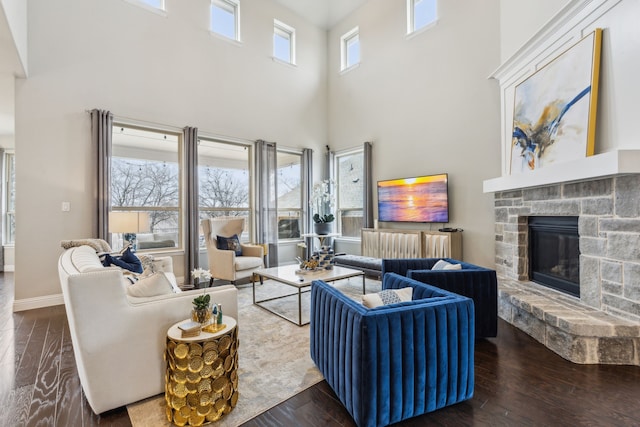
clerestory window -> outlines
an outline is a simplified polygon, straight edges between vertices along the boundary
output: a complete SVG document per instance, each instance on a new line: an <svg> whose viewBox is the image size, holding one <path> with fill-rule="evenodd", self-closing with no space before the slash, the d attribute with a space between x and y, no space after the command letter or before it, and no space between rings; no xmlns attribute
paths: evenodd
<svg viewBox="0 0 640 427"><path fill-rule="evenodd" d="M428 26L437 21L437 0L407 0L407 34L411 34Z"/></svg>
<svg viewBox="0 0 640 427"><path fill-rule="evenodd" d="M360 51L359 30L359 26L353 29L341 37L341 71L345 71L354 67L360 63Z"/></svg>
<svg viewBox="0 0 640 427"><path fill-rule="evenodd" d="M211 0L210 30L214 33L235 41L240 41L240 0Z"/></svg>
<svg viewBox="0 0 640 427"><path fill-rule="evenodd" d="M163 15L166 10L165 7L165 0L125 0L128 2L154 12L158 12Z"/></svg>
<svg viewBox="0 0 640 427"><path fill-rule="evenodd" d="M296 64L295 45L295 29L279 21L274 19L273 53L273 57L279 60L291 64Z"/></svg>

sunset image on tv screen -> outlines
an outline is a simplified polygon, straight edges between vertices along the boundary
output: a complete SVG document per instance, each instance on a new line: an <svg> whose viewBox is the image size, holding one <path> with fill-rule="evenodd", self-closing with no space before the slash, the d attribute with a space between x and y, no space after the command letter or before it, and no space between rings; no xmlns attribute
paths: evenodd
<svg viewBox="0 0 640 427"><path fill-rule="evenodd" d="M444 223L449 221L448 214L448 193L447 174L435 175L382 181L378 181L378 209L379 221L396 222L437 222Z"/></svg>

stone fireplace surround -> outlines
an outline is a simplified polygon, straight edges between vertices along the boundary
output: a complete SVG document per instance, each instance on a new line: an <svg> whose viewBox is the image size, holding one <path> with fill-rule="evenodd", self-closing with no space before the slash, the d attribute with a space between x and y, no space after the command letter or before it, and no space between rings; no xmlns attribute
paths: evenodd
<svg viewBox="0 0 640 427"><path fill-rule="evenodd" d="M566 359L579 363L623 364L640 365L640 173L597 179L553 184L521 189L495 192L496 269L499 277L499 316L527 333ZM580 243L580 298L573 297L529 281L528 270L528 216L578 216Z"/></svg>

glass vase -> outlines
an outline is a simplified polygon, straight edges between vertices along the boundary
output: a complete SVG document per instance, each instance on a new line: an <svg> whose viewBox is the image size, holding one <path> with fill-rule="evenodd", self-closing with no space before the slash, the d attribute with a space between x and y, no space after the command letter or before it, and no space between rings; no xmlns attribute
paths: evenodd
<svg viewBox="0 0 640 427"><path fill-rule="evenodd" d="M191 314L191 318L193 321L201 323L203 325L207 324L210 322L212 313L210 308L204 308L202 309L192 309Z"/></svg>

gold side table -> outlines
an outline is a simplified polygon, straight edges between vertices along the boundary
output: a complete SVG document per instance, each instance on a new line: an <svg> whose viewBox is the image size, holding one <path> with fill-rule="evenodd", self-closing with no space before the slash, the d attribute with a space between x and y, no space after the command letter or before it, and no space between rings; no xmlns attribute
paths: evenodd
<svg viewBox="0 0 640 427"><path fill-rule="evenodd" d="M178 426L199 426L219 420L236 406L238 398L238 330L236 320L229 316L223 316L224 329L214 333L202 331L199 336L183 338L179 325L191 319L186 319L171 326L167 333L165 357L166 363L165 386L166 413L168 421Z"/></svg>

